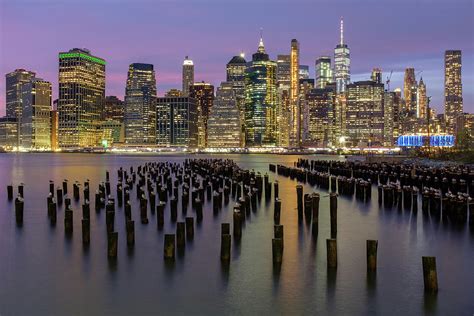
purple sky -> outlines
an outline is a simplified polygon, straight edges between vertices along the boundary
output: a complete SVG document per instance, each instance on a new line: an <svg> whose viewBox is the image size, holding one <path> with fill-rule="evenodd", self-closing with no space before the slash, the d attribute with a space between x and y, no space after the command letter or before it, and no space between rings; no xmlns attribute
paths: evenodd
<svg viewBox="0 0 474 316"><path fill-rule="evenodd" d="M463 53L463 91L465 111L474 112L474 0L356 0L168 0L0 0L0 116L5 112L5 74L19 67L35 71L37 75L53 83L53 97L57 98L58 52L75 47L86 47L95 55L107 60L106 94L123 97L128 65L134 62L153 63L156 69L159 95L171 88L181 88L181 67L184 56L189 55L195 62L195 81L205 80L217 85L225 79L225 63L242 49L248 57L257 49L260 27L263 27L264 40L267 51L274 60L277 54L289 53L291 39L296 37L300 41L301 63L310 65L311 77L314 77L314 59L321 55L332 55L339 38L339 18L344 15L346 41L351 49L352 81L368 79L372 67L380 67L384 72L383 79L393 69L391 88L402 87L404 67L415 67L417 74L420 70L434 107L441 111L443 107L444 53L445 49L461 49Z"/></svg>

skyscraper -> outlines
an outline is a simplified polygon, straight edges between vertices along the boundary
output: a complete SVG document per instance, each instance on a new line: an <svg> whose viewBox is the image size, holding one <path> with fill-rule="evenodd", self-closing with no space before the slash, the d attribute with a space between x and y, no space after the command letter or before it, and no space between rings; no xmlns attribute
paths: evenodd
<svg viewBox="0 0 474 316"><path fill-rule="evenodd" d="M445 112L446 126L449 133L454 133L456 130L456 123L457 117L463 114L462 80L461 78L462 56L460 50L447 50L445 53L445 81L444 85L445 107Z"/></svg>
<svg viewBox="0 0 474 316"><path fill-rule="evenodd" d="M156 115L157 119L156 132L156 145L168 147L172 146L193 148L197 147L197 124L196 103L195 99L188 97L157 97Z"/></svg>
<svg viewBox="0 0 474 316"><path fill-rule="evenodd" d="M197 126L198 130L198 148L205 148L207 139L207 122L210 108L213 106L214 96L214 86L209 83L204 82L195 83L190 86L189 96L195 100L196 102Z"/></svg>
<svg viewBox="0 0 474 316"><path fill-rule="evenodd" d="M379 68L374 68L372 71L371 76L371 80L377 83L382 83L382 70Z"/></svg>
<svg viewBox="0 0 474 316"><path fill-rule="evenodd" d="M104 104L105 94L105 71L106 63L104 59L92 55L89 50L75 48L67 52L63 52L59 53L59 91L58 104L59 126L58 130L59 144L60 148L89 147L98 145L100 141L99 128L101 121Z"/></svg>
<svg viewBox="0 0 474 316"><path fill-rule="evenodd" d="M277 139L277 128L276 124L277 106L277 75L276 77L277 64L269 59L269 55L266 54L262 38L260 38L259 46L257 52L252 55L252 61L248 63L245 79L246 98L245 103L245 135L246 147L275 146Z"/></svg>
<svg viewBox="0 0 474 316"><path fill-rule="evenodd" d="M405 102L404 115L410 117L416 116L417 102L417 84L415 76L415 72L414 68L405 68L404 85L404 98Z"/></svg>
<svg viewBox="0 0 474 316"><path fill-rule="evenodd" d="M290 119L291 115L290 110L290 81L291 83L290 75L291 61L290 55L277 55L277 95L278 99L277 118L277 135L278 133L277 142L278 146L286 148L289 147Z"/></svg>
<svg viewBox="0 0 474 316"><path fill-rule="evenodd" d="M399 119L400 101L400 97L396 92L386 91L384 93L384 146L391 147L395 145L395 142L399 135Z"/></svg>
<svg viewBox="0 0 474 316"><path fill-rule="evenodd" d="M309 66L307 65L299 65L299 79L309 79L310 74L309 73Z"/></svg>
<svg viewBox="0 0 474 316"><path fill-rule="evenodd" d="M115 96L108 96L105 98L104 119L107 120L114 120L119 122L123 122L124 120L124 102L117 97Z"/></svg>
<svg viewBox="0 0 474 316"><path fill-rule="evenodd" d="M300 120L300 136L301 134L300 144L304 142L308 138L309 128L309 105L307 101L307 96L314 87L314 79L299 79L299 95L298 99L300 112L299 122Z"/></svg>
<svg viewBox="0 0 474 316"><path fill-rule="evenodd" d="M316 72L315 76L316 80L316 85L315 87L320 89L324 89L328 83L332 82L332 76L331 61L330 57L326 56L323 56L316 59L315 66Z"/></svg>
<svg viewBox="0 0 474 316"><path fill-rule="evenodd" d="M423 78L421 77L418 85L417 96L417 117L422 119L426 119L427 117L427 95L426 86L424 82L423 83Z"/></svg>
<svg viewBox="0 0 474 316"><path fill-rule="evenodd" d="M22 105L23 109L20 123L21 143L21 147L29 149L51 149L50 128L50 122L51 100L52 90L51 83L38 78L32 78L29 82L22 85Z"/></svg>
<svg viewBox="0 0 474 316"><path fill-rule="evenodd" d="M344 42L343 31L343 20L341 17L340 26L340 42L336 47L334 53L334 80L336 83L336 93L344 93L347 85L350 81L350 50Z"/></svg>
<svg viewBox="0 0 474 316"><path fill-rule="evenodd" d="M125 142L128 144L153 144L157 141L155 140L156 124L156 81L154 68L152 64L134 63L129 66L125 95L124 119L125 131Z"/></svg>
<svg viewBox="0 0 474 316"><path fill-rule="evenodd" d="M6 116L12 118L21 118L22 110L22 97L21 93L22 89L22 85L29 82L34 78L36 74L34 72L23 69L17 69L12 72L6 74Z"/></svg>
<svg viewBox="0 0 474 316"><path fill-rule="evenodd" d="M308 104L308 135L307 144L311 146L320 147L326 147L334 140L334 114L335 90L333 86L329 85L323 89L313 89L305 96Z"/></svg>
<svg viewBox="0 0 474 316"><path fill-rule="evenodd" d="M360 81L352 83L347 86L346 130L347 130L348 141L354 146L382 146L384 139L384 111L383 107L384 101L384 85L371 81Z"/></svg>
<svg viewBox="0 0 474 316"><path fill-rule="evenodd" d="M239 55L235 56L228 62L226 67L227 77L227 82L231 83L234 91L234 95L236 99L236 105L239 110L240 116L241 130L241 134L244 130L243 123L244 125L245 107L245 72L247 67L247 63L244 57L243 52Z"/></svg>
<svg viewBox="0 0 474 316"><path fill-rule="evenodd" d="M208 132L207 147L214 148L237 148L242 146L241 135L241 126L239 109L238 109L235 96L235 92L233 88L232 82L223 82L219 88L217 88L216 97L213 107L210 110L208 122Z"/></svg>
<svg viewBox="0 0 474 316"><path fill-rule="evenodd" d="M290 58L290 136L290 146L295 148L300 147L301 137L300 114L299 93L299 44L296 39L292 39L291 43Z"/></svg>
<svg viewBox="0 0 474 316"><path fill-rule="evenodd" d="M194 82L194 66L193 61L186 56L184 62L183 60L182 73L182 87L183 95L186 96L188 95L190 91L190 87Z"/></svg>

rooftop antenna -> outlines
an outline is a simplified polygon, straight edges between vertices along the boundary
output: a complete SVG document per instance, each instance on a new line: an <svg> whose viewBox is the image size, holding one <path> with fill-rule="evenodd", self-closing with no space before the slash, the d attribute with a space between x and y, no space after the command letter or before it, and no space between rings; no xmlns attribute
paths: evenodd
<svg viewBox="0 0 474 316"><path fill-rule="evenodd" d="M344 26L343 25L343 18L341 15L340 26L340 45L342 46L344 42L343 37Z"/></svg>

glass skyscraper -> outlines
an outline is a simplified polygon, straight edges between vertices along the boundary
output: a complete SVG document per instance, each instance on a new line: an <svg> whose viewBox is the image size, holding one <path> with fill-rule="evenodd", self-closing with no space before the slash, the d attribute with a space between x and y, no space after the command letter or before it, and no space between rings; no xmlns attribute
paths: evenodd
<svg viewBox="0 0 474 316"><path fill-rule="evenodd" d="M252 55L252 61L248 63L245 78L245 137L246 147L276 146L277 137L277 126L276 122L277 108L277 79L276 74L277 66L276 62L270 60L268 54L266 54L262 37L257 52Z"/></svg>
<svg viewBox="0 0 474 316"><path fill-rule="evenodd" d="M198 139L198 148L205 148L207 144L206 145L207 135L207 122L209 114L209 110L212 108L214 99L214 86L209 83L201 82L194 84L190 86L189 97L194 99L196 102L197 117Z"/></svg>
<svg viewBox="0 0 474 316"><path fill-rule="evenodd" d="M59 145L62 148L92 147L98 145L100 141L100 126L104 104L105 94L105 71L106 63L104 59L91 55L90 50L74 48L67 52L63 52L59 53L59 94L58 103L59 125L58 129Z"/></svg>
<svg viewBox="0 0 474 316"><path fill-rule="evenodd" d="M184 62L183 60L182 73L182 91L184 96L188 96L190 92L190 87L193 85L194 81L194 66L193 61L186 56Z"/></svg>
<svg viewBox="0 0 474 316"><path fill-rule="evenodd" d="M447 131L453 134L456 130L456 124L457 118L463 115L462 79L461 81L462 54L460 50L447 50L445 53L445 75L444 86L445 108L445 115Z"/></svg>
<svg viewBox="0 0 474 316"><path fill-rule="evenodd" d="M315 87L320 89L324 89L328 83L332 82L331 58L326 56L324 56L317 58L315 64L316 74L315 79L316 77L316 85Z"/></svg>
<svg viewBox="0 0 474 316"><path fill-rule="evenodd" d="M336 83L336 93L344 93L347 85L350 81L350 50L348 46L344 43L343 30L343 20L341 17L340 26L340 43L336 47L334 53L334 80Z"/></svg>
<svg viewBox="0 0 474 316"><path fill-rule="evenodd" d="M128 144L155 144L156 120L156 80L153 65L140 63L134 63L129 66L125 95L124 119L125 131L125 142Z"/></svg>

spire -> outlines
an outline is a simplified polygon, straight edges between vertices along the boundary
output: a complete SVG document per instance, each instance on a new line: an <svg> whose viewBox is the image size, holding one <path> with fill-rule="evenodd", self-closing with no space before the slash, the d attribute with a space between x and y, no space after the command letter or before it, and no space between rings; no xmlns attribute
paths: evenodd
<svg viewBox="0 0 474 316"><path fill-rule="evenodd" d="M342 46L344 44L343 33L343 27L344 29L343 22L343 18L341 15L340 26L340 45Z"/></svg>
<svg viewBox="0 0 474 316"><path fill-rule="evenodd" d="M260 28L260 39L258 48L258 52L263 53L265 53L265 50L263 40L263 28Z"/></svg>

